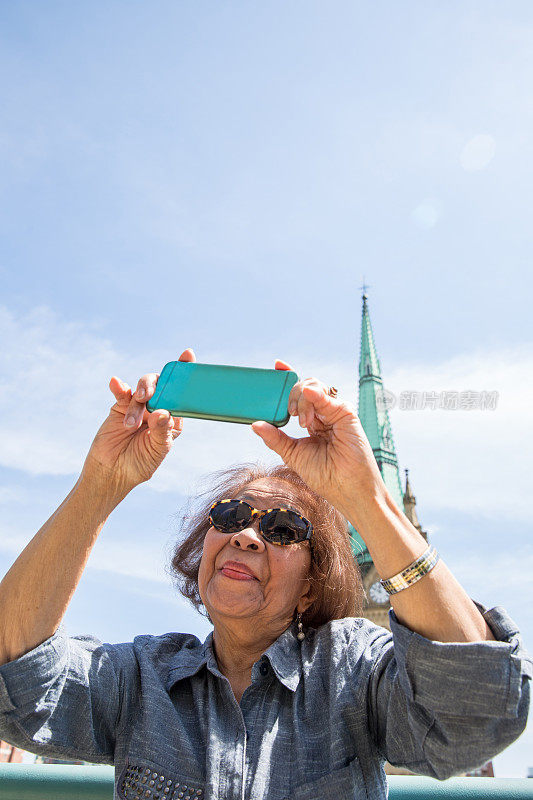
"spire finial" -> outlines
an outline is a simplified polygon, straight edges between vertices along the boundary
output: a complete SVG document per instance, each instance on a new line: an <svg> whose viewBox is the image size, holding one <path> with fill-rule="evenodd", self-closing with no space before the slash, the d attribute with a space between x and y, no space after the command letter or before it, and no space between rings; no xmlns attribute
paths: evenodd
<svg viewBox="0 0 533 800"><path fill-rule="evenodd" d="M371 287L365 283L365 278L363 275L363 285L359 287L358 287L363 293L362 298L363 296L363 300L366 300L367 298L366 290Z"/></svg>
<svg viewBox="0 0 533 800"><path fill-rule="evenodd" d="M408 470L408 468L404 468L405 474L405 486L406 484L405 492L406 496L411 497L412 495L412 490L410 486Z"/></svg>

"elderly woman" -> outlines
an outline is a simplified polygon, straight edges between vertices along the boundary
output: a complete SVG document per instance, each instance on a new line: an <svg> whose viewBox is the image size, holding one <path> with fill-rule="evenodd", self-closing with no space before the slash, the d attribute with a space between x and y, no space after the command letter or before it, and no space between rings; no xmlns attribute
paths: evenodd
<svg viewBox="0 0 533 800"><path fill-rule="evenodd" d="M426 553L428 545L390 498L354 407L335 397L316 378L299 381L291 391L288 408L310 435L297 439L262 421L251 428L285 463L273 468L235 467L222 475L214 489L188 521L188 536L178 545L172 562L182 592L211 619L214 629L204 643L186 632L136 636L132 643L105 644L90 636L68 636L61 621L98 535L109 514L136 485L151 478L181 431L183 422L162 411L146 412L158 375L141 377L134 392L114 376L109 386L117 400L95 438L74 489L16 560L0 585L0 737L32 752L111 764L116 766L115 798L251 799L386 798L384 760L441 779L481 764L518 737L526 723L532 662L521 648L519 633L503 609L486 610L470 599L443 562ZM348 544L346 519L361 533L391 596L390 632L360 617L361 581ZM194 361L194 352L186 349L180 360ZM409 572L405 569L420 558L421 566ZM290 368L278 360L276 369Z"/></svg>

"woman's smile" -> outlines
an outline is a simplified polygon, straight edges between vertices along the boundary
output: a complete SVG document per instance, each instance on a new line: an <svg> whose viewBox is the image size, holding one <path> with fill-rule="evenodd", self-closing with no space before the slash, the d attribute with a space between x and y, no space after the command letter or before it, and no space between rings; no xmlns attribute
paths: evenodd
<svg viewBox="0 0 533 800"><path fill-rule="evenodd" d="M220 572L227 577L238 580L252 581L256 579L250 575L238 571L229 567L223 567Z"/></svg>

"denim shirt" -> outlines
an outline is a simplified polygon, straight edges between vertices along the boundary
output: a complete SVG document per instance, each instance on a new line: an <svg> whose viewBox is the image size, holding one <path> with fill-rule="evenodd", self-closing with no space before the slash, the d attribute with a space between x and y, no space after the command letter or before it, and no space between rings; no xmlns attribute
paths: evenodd
<svg viewBox="0 0 533 800"><path fill-rule="evenodd" d="M62 623L54 635L18 659L0 666L0 738L27 750L46 755L115 765L115 797L124 800L244 800L338 800L342 798L387 798L384 760L439 779L479 766L515 740L526 726L532 661L522 648L517 628L502 607L486 610L478 605L498 641L467 643L435 643L402 626L390 611L391 632L362 618L344 618L307 631L304 642L297 641L295 622L266 650L252 668L252 681L238 704L230 685L217 666L211 632L203 644L192 634L137 635L132 643L104 644L93 636L68 636Z"/></svg>

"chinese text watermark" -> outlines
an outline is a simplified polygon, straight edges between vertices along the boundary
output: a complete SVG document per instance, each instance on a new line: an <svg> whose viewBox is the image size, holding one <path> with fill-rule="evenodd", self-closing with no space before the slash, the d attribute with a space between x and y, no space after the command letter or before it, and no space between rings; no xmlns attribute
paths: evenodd
<svg viewBox="0 0 533 800"><path fill-rule="evenodd" d="M484 390L480 391L469 390L459 391L454 390L434 391L421 391L409 390L400 392L398 396L388 390L384 389L377 396L377 404L378 410L389 410L397 406L401 410L423 410L427 409L436 410L496 410L499 394L497 391Z"/></svg>

